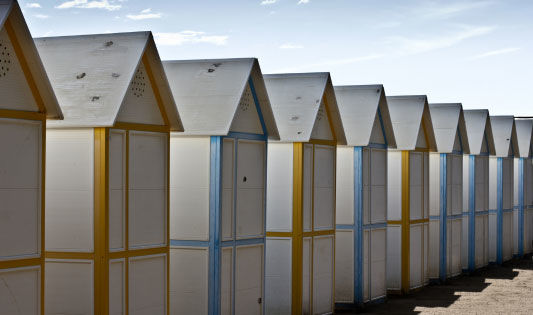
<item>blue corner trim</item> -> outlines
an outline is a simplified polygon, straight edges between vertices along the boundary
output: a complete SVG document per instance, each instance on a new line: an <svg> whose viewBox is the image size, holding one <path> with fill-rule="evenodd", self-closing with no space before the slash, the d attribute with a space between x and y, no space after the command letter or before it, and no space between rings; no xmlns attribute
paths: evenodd
<svg viewBox="0 0 533 315"><path fill-rule="evenodd" d="M356 228L355 225L341 224L337 224L336 227L337 230L354 230Z"/></svg>
<svg viewBox="0 0 533 315"><path fill-rule="evenodd" d="M268 136L268 131L266 127L260 106L259 100L258 99L253 81L251 77L248 80L248 81L257 111L259 115L259 117L263 132L265 136Z"/></svg>
<svg viewBox="0 0 533 315"><path fill-rule="evenodd" d="M518 167L518 255L519 257L523 256L524 252L524 158L520 158L518 162L519 162Z"/></svg>
<svg viewBox="0 0 533 315"><path fill-rule="evenodd" d="M497 263L500 264L503 262L502 252L503 242L503 173L503 160L500 156L497 159L497 222L497 232L496 230L497 238Z"/></svg>
<svg viewBox="0 0 533 315"><path fill-rule="evenodd" d="M363 303L363 228L362 230L363 215L363 147L354 147L354 227L355 225L354 234L354 242L355 246L354 251L354 299L355 303Z"/></svg>
<svg viewBox="0 0 533 315"><path fill-rule="evenodd" d="M209 225L210 229L209 234L209 270L208 307L210 315L216 315L220 313L220 269L221 253L219 244L220 240L220 229L221 187L220 183L221 173L221 137L212 135L210 147L210 185L209 218Z"/></svg>
<svg viewBox="0 0 533 315"><path fill-rule="evenodd" d="M234 240L222 241L221 243L221 247L233 247L247 245L251 245L264 244L265 242L265 238L263 237L257 237L259 238L245 239Z"/></svg>
<svg viewBox="0 0 533 315"><path fill-rule="evenodd" d="M445 281L447 268L446 264L447 258L447 154L441 152L440 157L440 224L440 253L439 276L441 281Z"/></svg>
<svg viewBox="0 0 533 315"><path fill-rule="evenodd" d="M187 240L177 240L171 239L170 242L170 246L175 246L194 247L209 247L211 242L207 241Z"/></svg>
<svg viewBox="0 0 533 315"><path fill-rule="evenodd" d="M362 225L363 230L367 230L376 229L385 228L387 227L387 223L385 222L381 223L365 224Z"/></svg>
<svg viewBox="0 0 533 315"><path fill-rule="evenodd" d="M475 271L475 169L476 155L470 155L469 158L469 205L468 238L468 271Z"/></svg>

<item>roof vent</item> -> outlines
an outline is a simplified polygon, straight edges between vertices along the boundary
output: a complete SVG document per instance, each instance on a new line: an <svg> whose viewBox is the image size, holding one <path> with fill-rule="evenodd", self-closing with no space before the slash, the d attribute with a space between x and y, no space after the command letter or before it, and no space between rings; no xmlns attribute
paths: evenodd
<svg viewBox="0 0 533 315"><path fill-rule="evenodd" d="M11 67L11 57L12 51L8 48L8 44L4 41L0 39L0 78L2 77L6 77Z"/></svg>

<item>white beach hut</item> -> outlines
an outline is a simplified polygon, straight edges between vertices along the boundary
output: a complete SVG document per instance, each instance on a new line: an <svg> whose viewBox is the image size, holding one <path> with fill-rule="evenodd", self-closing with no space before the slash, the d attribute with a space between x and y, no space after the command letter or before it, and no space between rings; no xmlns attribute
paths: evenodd
<svg viewBox="0 0 533 315"><path fill-rule="evenodd" d="M429 278L444 281L449 277L458 275L462 272L461 257L463 202L463 154L470 154L462 106L459 102L458 103L429 104L438 152L430 153L429 168L429 209L430 213L429 234Z"/></svg>
<svg viewBox="0 0 533 315"><path fill-rule="evenodd" d="M329 73L304 73L302 74L283 74L265 75L265 82L280 135L280 141L270 141L268 146L267 211L266 301L266 314L325 314L334 312L335 200L335 179L336 145L346 143L345 137Z"/></svg>
<svg viewBox="0 0 533 315"><path fill-rule="evenodd" d="M336 199L335 295L336 308L352 308L363 303L383 299L387 294L386 273L387 198L387 149L397 147L383 85L366 85L364 86L335 86L335 93L347 140L347 146L337 146Z"/></svg>
<svg viewBox="0 0 533 315"><path fill-rule="evenodd" d="M182 130L181 124L151 32L92 35L42 38L34 40L65 117L63 121L47 122L46 178L46 231L45 314L136 314L141 313L166 314L168 310L168 253L169 249L168 216L169 145L170 131Z"/></svg>
<svg viewBox="0 0 533 315"><path fill-rule="evenodd" d="M264 310L265 199L267 142L268 138L277 139L278 133L258 61L254 58L228 59L165 61L164 66L185 127L185 133L173 133L171 140L171 223L170 278L171 314L262 314Z"/></svg>

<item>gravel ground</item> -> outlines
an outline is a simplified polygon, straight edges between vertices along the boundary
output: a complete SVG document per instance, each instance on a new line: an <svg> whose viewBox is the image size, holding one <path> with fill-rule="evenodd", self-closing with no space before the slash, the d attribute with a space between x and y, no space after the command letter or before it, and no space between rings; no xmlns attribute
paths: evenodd
<svg viewBox="0 0 533 315"><path fill-rule="evenodd" d="M496 314L533 314L533 257L529 255L521 259L515 259L505 263L501 266L491 266L481 269L470 275L464 275L451 279L445 284L428 286L415 293L401 297L395 296L389 297L387 302L383 304L368 306L357 313L370 314Z"/></svg>

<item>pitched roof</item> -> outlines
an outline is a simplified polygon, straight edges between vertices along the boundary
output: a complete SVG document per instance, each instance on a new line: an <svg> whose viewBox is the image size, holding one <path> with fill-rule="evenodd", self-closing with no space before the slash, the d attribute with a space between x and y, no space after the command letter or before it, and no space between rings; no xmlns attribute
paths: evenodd
<svg viewBox="0 0 533 315"><path fill-rule="evenodd" d="M494 141L495 146L496 156L501 157L509 157L509 149L512 148L513 152L513 156L518 157L519 155L519 151L517 141L515 125L513 116L490 116Z"/></svg>
<svg viewBox="0 0 533 315"><path fill-rule="evenodd" d="M79 127L108 127L113 126L124 101L129 86L135 76L135 72L145 56L153 76L152 86L159 91L162 105L168 119L171 130L179 131L183 129L180 118L167 81L151 32L122 33L56 37L40 38L35 39L36 44L52 83L53 87L65 116L65 121L49 123L48 126L54 128Z"/></svg>
<svg viewBox="0 0 533 315"><path fill-rule="evenodd" d="M240 58L238 59L218 59L196 60L164 61L163 64L169 80L172 92L176 101L185 126L185 135L227 135L229 131L240 101L247 85L251 78L259 104L267 132L269 137L275 139L279 137L277 128L257 58Z"/></svg>
<svg viewBox="0 0 533 315"><path fill-rule="evenodd" d="M47 119L62 119L63 115L43 65L40 57L30 33L17 1L9 0L0 0L0 29L5 28L14 35L19 46L22 56L18 56L23 63L25 61L28 70L31 75L33 83L39 95L42 100L42 104L46 110L46 115Z"/></svg>
<svg viewBox="0 0 533 315"><path fill-rule="evenodd" d="M396 142L391 121L387 102L383 85L353 85L349 86L334 86L335 94L347 140L347 144L351 146L367 146L369 143L374 122L379 113L383 125L384 135L387 141L387 145L392 148L396 147Z"/></svg>
<svg viewBox="0 0 533 315"><path fill-rule="evenodd" d="M415 150L419 131L423 121L430 151L435 151L437 150L431 117L428 106L427 97L424 95L414 95L412 96L393 96L387 97L391 119L396 140L397 149L402 150Z"/></svg>
<svg viewBox="0 0 533 315"><path fill-rule="evenodd" d="M533 133L533 119L521 119L515 118L515 127L516 131L518 148L520 157L526 158L530 156Z"/></svg>
<svg viewBox="0 0 533 315"><path fill-rule="evenodd" d="M334 92L333 87L329 73L291 73L289 74L270 74L264 75L265 82L269 96L271 101L274 114L279 131L281 141L288 142L309 142L313 129L322 100L325 99L337 143L342 144L346 144L346 140L342 123Z"/></svg>
<svg viewBox="0 0 533 315"><path fill-rule="evenodd" d="M470 153L466 128L463 114L462 103L436 103L434 104L429 104L429 106L438 152L445 153L449 153L453 152L454 144L458 130L462 146L463 154L468 154Z"/></svg>
<svg viewBox="0 0 533 315"><path fill-rule="evenodd" d="M470 148L470 154L475 155L480 155L482 147L483 139L486 136L489 154L494 156L496 153L494 144L494 140L491 123L488 110L484 109L480 109L478 110L464 110L463 113L465 120L466 127L468 140Z"/></svg>

